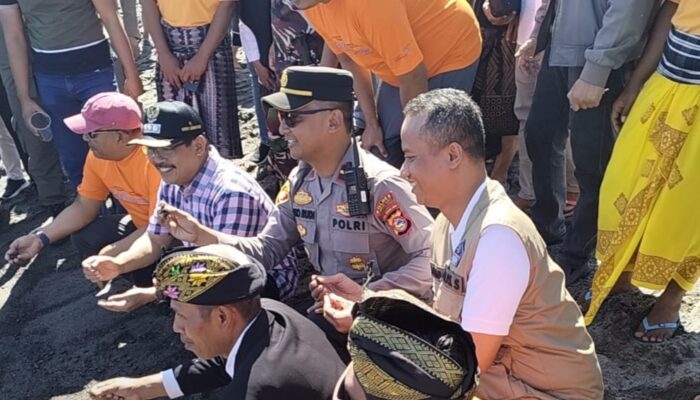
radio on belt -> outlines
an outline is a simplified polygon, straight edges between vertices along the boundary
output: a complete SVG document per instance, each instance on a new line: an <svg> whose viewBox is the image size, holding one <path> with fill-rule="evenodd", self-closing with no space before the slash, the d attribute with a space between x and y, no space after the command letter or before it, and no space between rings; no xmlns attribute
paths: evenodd
<svg viewBox="0 0 700 400"><path fill-rule="evenodd" d="M369 215L371 211L367 178L364 168L360 165L358 144L354 136L351 143L354 163L349 162L344 165L342 171L342 175L343 179L346 183L346 189L349 213L352 217Z"/></svg>

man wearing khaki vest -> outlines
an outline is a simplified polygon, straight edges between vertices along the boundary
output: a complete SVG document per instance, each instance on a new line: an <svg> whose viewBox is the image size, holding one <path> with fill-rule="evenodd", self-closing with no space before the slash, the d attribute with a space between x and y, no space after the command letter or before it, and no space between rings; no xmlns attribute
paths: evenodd
<svg viewBox="0 0 700 400"><path fill-rule="evenodd" d="M487 399L603 399L602 377L592 340L585 329L581 313L564 286L564 273L548 256L545 244L528 218L509 199L500 184L487 178L484 168L484 130L478 108L466 93L452 89L442 89L419 95L407 104L401 136L406 159L401 173L411 184L419 202L443 212L434 225L432 266L435 283L434 309L460 323L473 336L481 377L476 396ZM362 290L336 277L319 278L327 293L323 314L340 330L346 329L349 303L334 294L356 301L362 297Z"/></svg>

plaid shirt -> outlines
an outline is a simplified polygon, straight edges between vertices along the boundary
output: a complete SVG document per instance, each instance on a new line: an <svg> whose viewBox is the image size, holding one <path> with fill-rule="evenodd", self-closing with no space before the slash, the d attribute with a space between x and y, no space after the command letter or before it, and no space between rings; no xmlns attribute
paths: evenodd
<svg viewBox="0 0 700 400"><path fill-rule="evenodd" d="M262 231L267 222L269 216L276 208L273 202L259 184L248 174L231 162L222 158L214 148L210 146L209 155L204 165L189 185L185 187L161 182L158 194L158 199L190 214L205 226L220 232L243 237L253 237ZM292 251L282 261L270 271L278 287L281 299L285 299L293 294L296 288L297 277L296 260ZM157 235L169 234L168 228L158 222L157 209L149 219L148 232ZM192 243L182 243L188 247Z"/></svg>

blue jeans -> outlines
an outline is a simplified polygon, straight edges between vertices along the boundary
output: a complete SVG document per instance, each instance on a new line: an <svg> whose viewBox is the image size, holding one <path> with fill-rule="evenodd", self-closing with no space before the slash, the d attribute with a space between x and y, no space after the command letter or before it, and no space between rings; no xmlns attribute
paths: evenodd
<svg viewBox="0 0 700 400"><path fill-rule="evenodd" d="M377 94L377 109L379 120L384 136L384 145L389 157L383 160L399 169L403 163L404 157L401 147L400 131L403 120L403 109L400 98L400 89L385 82L381 82ZM458 70L442 73L428 79L429 90L441 88L454 88L470 93L478 70L478 60L471 65ZM374 154L382 158L375 149Z"/></svg>
<svg viewBox="0 0 700 400"><path fill-rule="evenodd" d="M69 130L62 120L66 118L79 113L87 100L94 95L102 92L115 91L116 87L114 68L110 66L89 72L69 75L59 75L35 73L34 75L41 105L50 116L52 120L53 144L58 154L66 176L72 188L76 190L82 180L84 163L89 148L81 136Z"/></svg>
<svg viewBox="0 0 700 400"><path fill-rule="evenodd" d="M263 144L269 144L269 137L266 122L266 116L261 101L261 95L262 85L259 83L257 74L255 69L251 63L248 63L248 68L251 78L251 83L254 100L255 112L258 123L261 142Z"/></svg>

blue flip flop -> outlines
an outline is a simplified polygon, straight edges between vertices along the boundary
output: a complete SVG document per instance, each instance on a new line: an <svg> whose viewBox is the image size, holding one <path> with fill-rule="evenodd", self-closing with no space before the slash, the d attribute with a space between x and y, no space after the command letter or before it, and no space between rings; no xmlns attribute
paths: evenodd
<svg viewBox="0 0 700 400"><path fill-rule="evenodd" d="M641 340L645 336L639 337L632 335L638 341L647 344L657 344L662 343L669 339L673 337L681 326L680 319L675 322L668 322L653 324L649 324L648 318L646 316L642 321L642 327L645 334L656 330L663 329L668 329L673 331L672 335L667 339L660 341Z"/></svg>

